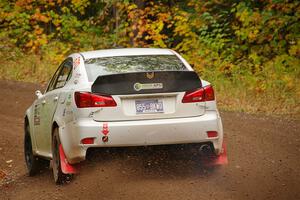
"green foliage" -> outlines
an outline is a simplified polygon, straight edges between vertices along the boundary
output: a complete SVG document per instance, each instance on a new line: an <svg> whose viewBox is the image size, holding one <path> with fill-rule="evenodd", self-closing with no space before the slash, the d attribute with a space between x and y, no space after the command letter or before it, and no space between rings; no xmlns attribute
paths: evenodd
<svg viewBox="0 0 300 200"><path fill-rule="evenodd" d="M212 82L216 88L220 103L223 108L245 110L255 112L259 110L278 113L300 113L300 89L299 85L300 69L300 3L296 1L279 0L263 1L255 1L211 0L207 1L189 0L185 1L179 0L168 1L164 0L105 0L101 1L83 0L1 0L0 5L0 23L1 57L9 57L4 61L10 68L0 67L1 75L14 79L46 81L57 65L66 55L72 52L115 47L150 47L171 48L182 54L203 78ZM34 60L38 69L30 67L30 59ZM41 75L44 69L45 74ZM49 62L51 67L47 67ZM28 75L32 71L33 75Z"/></svg>

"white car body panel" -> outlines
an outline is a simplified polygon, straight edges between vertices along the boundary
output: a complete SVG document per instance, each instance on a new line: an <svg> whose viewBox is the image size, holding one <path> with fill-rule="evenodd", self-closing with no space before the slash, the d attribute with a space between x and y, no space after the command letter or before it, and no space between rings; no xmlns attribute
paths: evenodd
<svg viewBox="0 0 300 200"><path fill-rule="evenodd" d="M216 149L221 149L223 137L220 133L218 138L211 139L207 138L206 131L209 130L214 130L218 127L217 131L222 134L223 130L220 115L215 111L208 111L205 115L197 117L168 119L148 120L132 121L108 122L109 134L109 142L103 143L101 139L103 135L101 133L103 126L103 122L97 122L88 118L79 120L75 123L72 122L61 128L60 135L64 149L70 163L75 163L85 159L85 154L88 147L107 147L130 146L163 145L161 144L172 144L195 143L212 141ZM86 145L80 144L80 140L87 137L95 137L95 143L91 145ZM72 133L71 137L69 133Z"/></svg>
<svg viewBox="0 0 300 200"><path fill-rule="evenodd" d="M150 94L126 95L112 95L118 107L89 108L77 108L74 98L74 91L83 91L90 92L93 82L89 82L86 70L84 64L84 59L104 57L139 55L176 55L183 63L189 71L193 71L190 65L178 54L172 50L166 49L146 49L134 48L132 49L122 49L102 50L72 54L68 58L73 59L73 65L70 79L66 83L64 87L47 92L41 97L35 100L33 104L26 112L26 116L29 122L34 154L51 159L52 157L51 151L52 129L54 125L58 126L60 138L67 159L69 163L76 163L85 159L87 149L91 147L104 147L135 146L192 143L212 142L216 152L221 151L223 139L223 131L221 119L217 110L216 101L210 101L187 104L180 103L185 92ZM154 98L161 98L165 106L165 113L145 114L136 114L134 111L134 100L138 98ZM108 142L102 142L102 131L104 122L108 127ZM95 138L94 144L82 144L81 140L88 137ZM218 137L212 138L207 138L207 131L218 131ZM208 81L201 80L203 87L210 85ZM40 123L35 122L38 118Z"/></svg>
<svg viewBox="0 0 300 200"><path fill-rule="evenodd" d="M182 104L181 101L184 95L184 91L179 93L170 93L156 94L122 95L114 95L112 96L116 102L118 106L108 109L91 109L94 113L92 118L96 121L108 121L137 120L156 119L188 117L195 116L199 116L205 114L205 102L200 102L193 104ZM163 101L164 109L164 114L159 113L149 114L135 114L135 100L143 100L145 99L158 99Z"/></svg>
<svg viewBox="0 0 300 200"><path fill-rule="evenodd" d="M128 48L126 49L112 49L100 50L84 52L80 53L85 59L96 58L106 57L125 56L144 55L172 55L174 54L172 50L168 49L148 48Z"/></svg>

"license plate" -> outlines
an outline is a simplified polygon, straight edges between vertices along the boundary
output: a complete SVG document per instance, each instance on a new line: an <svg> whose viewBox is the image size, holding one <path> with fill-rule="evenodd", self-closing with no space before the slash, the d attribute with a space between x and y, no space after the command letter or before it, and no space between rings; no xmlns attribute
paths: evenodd
<svg viewBox="0 0 300 200"><path fill-rule="evenodd" d="M163 113L163 101L161 100L156 99L153 99L149 100L137 100L135 101L136 111L137 114L157 113Z"/></svg>

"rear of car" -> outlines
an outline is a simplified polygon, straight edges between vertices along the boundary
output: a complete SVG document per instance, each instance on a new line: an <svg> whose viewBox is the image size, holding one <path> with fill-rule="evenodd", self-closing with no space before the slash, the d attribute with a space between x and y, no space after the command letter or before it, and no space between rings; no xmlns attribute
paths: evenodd
<svg viewBox="0 0 300 200"><path fill-rule="evenodd" d="M75 163L85 159L87 148L98 147L139 146L152 145L194 143L210 143L216 154L220 153L222 147L223 135L222 123L216 105L213 87L208 82L201 80L185 61L182 57L171 51L167 53L143 54L136 53L128 55L122 54L104 56L93 56L83 53L84 61L84 67L89 85L81 88L77 87L72 94L72 105L75 113L74 120L66 124L60 134L61 141L69 163Z"/></svg>

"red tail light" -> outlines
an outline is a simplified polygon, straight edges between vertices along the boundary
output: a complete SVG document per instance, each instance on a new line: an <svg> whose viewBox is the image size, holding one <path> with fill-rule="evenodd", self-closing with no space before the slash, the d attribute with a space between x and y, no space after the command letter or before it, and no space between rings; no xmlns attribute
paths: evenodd
<svg viewBox="0 0 300 200"><path fill-rule="evenodd" d="M114 100L111 96L107 95L101 95L93 94L89 92L75 92L75 101L78 108L97 107L113 107L117 106L116 102Z"/></svg>
<svg viewBox="0 0 300 200"><path fill-rule="evenodd" d="M81 140L81 143L84 144L94 144L94 138L85 138Z"/></svg>
<svg viewBox="0 0 300 200"><path fill-rule="evenodd" d="M207 135L209 138L214 137L218 137L218 132L216 131L207 131Z"/></svg>
<svg viewBox="0 0 300 200"><path fill-rule="evenodd" d="M214 95L214 91L212 86L210 85L207 86L199 89L198 90L186 92L182 100L182 103L192 103L196 102L213 101L215 99Z"/></svg>
<svg viewBox="0 0 300 200"><path fill-rule="evenodd" d="M213 87L211 85L207 85L209 86L204 87L205 95L205 101L211 101L215 100L214 91Z"/></svg>

